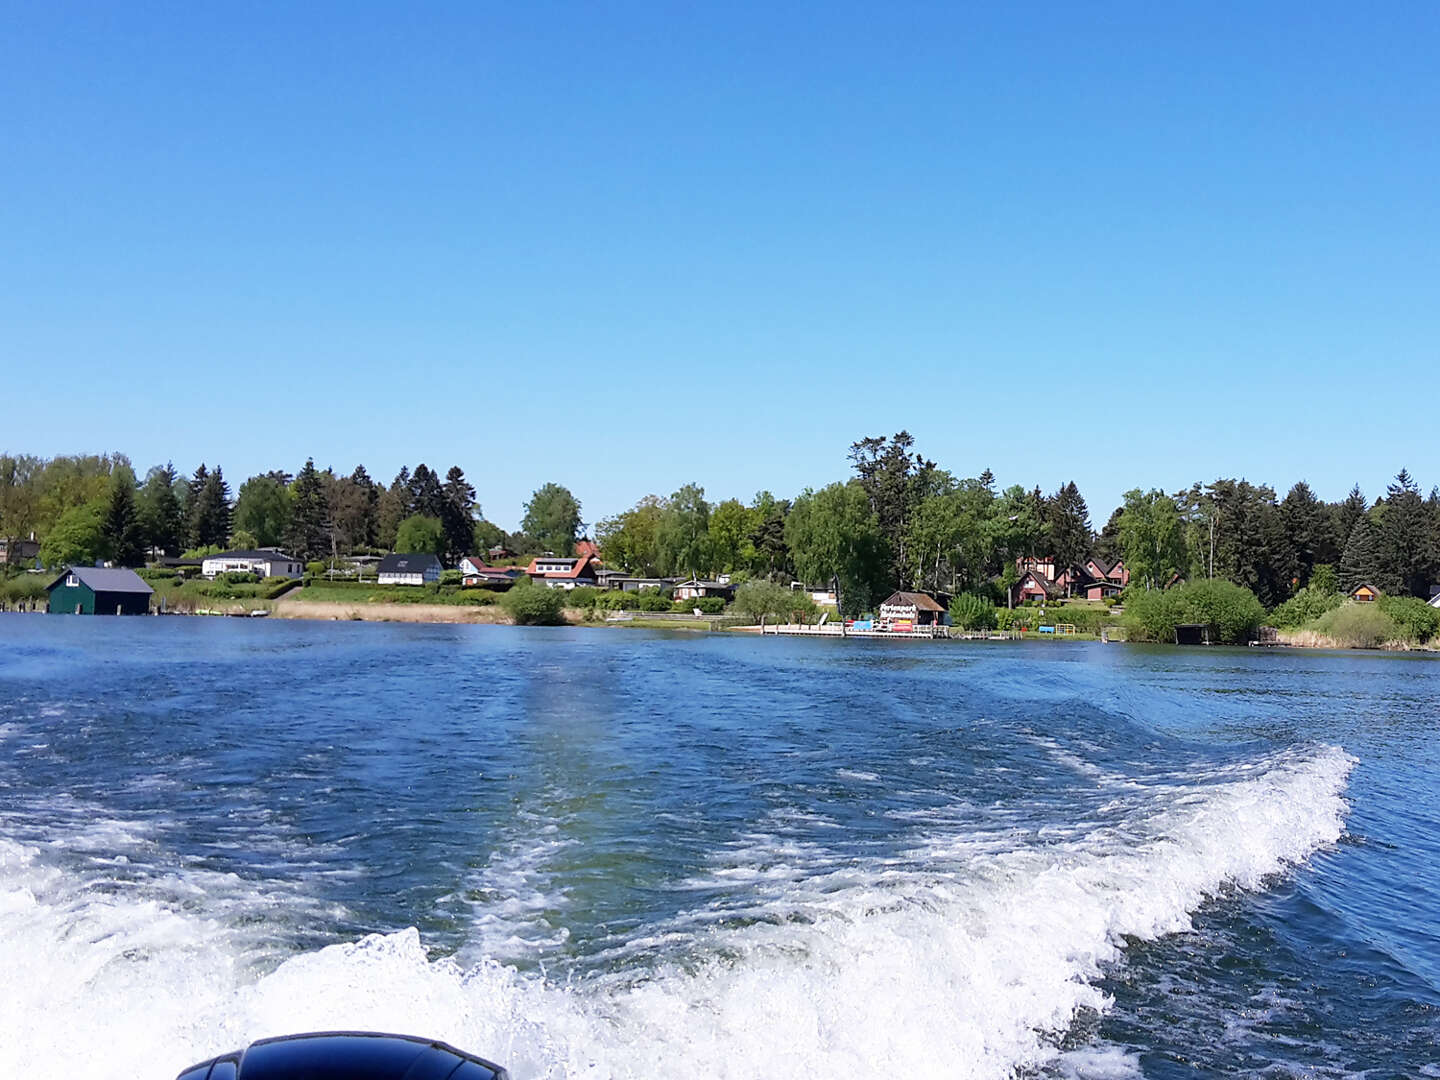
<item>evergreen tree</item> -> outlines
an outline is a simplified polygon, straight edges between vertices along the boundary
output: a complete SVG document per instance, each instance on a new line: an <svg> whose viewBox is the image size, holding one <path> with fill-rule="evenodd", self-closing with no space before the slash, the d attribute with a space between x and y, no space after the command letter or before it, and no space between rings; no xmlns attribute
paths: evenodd
<svg viewBox="0 0 1440 1080"><path fill-rule="evenodd" d="M407 466L402 466L389 488L379 492L376 544L383 549L394 550L399 524L414 513L410 487L410 473Z"/></svg>
<svg viewBox="0 0 1440 1080"><path fill-rule="evenodd" d="M1358 521L1367 514L1370 505L1358 485L1354 485L1344 501L1330 505L1331 523L1330 540L1337 562L1343 557L1343 553L1349 542Z"/></svg>
<svg viewBox="0 0 1440 1080"><path fill-rule="evenodd" d="M890 558L888 578L891 584L902 581L909 559L908 545L910 519L934 480L936 465L918 453L912 454L914 438L903 429L888 440L883 437L868 437L851 444L849 456L861 487L878 522Z"/></svg>
<svg viewBox="0 0 1440 1080"><path fill-rule="evenodd" d="M1393 591L1396 583L1386 574L1384 567L1383 540L1380 532L1368 514L1357 520L1343 552L1339 573L1341 590L1347 594L1361 584L1370 584L1384 591Z"/></svg>
<svg viewBox="0 0 1440 1080"><path fill-rule="evenodd" d="M1115 509L1098 535L1092 548L1093 555L1108 565L1112 565L1123 556L1123 549L1120 539L1120 522L1124 512L1124 506Z"/></svg>
<svg viewBox="0 0 1440 1080"><path fill-rule="evenodd" d="M445 495L443 488L436 474L423 463L416 467L409 484L411 496L413 514L437 519L441 519L444 513Z"/></svg>
<svg viewBox="0 0 1440 1080"><path fill-rule="evenodd" d="M446 562L454 566L469 552L474 541L474 532L477 509L475 488L467 482L462 469L458 465L450 467L442 491L444 497L439 518L446 537Z"/></svg>
<svg viewBox="0 0 1440 1080"><path fill-rule="evenodd" d="M1406 469L1402 469L1388 488L1381 519L1383 576L1395 583L1399 590L1411 596L1428 598L1429 587L1435 575L1435 539L1432 532L1431 520L1418 487Z"/></svg>
<svg viewBox="0 0 1440 1080"><path fill-rule="evenodd" d="M1044 502L1045 530L1048 541L1048 554L1054 557L1057 573L1069 566L1082 564L1089 553L1094 539L1088 516L1088 508L1075 483L1071 481L1059 488L1051 498Z"/></svg>
<svg viewBox="0 0 1440 1080"><path fill-rule="evenodd" d="M371 478L362 464L357 466L349 479L361 494L362 511L360 517L359 527L352 535L354 542L373 547L376 543L379 524L379 512L380 488Z"/></svg>
<svg viewBox="0 0 1440 1080"><path fill-rule="evenodd" d="M205 477L194 507L195 516L192 526L194 544L198 547L224 547L229 540L231 517L231 505L229 488L224 479L222 470L218 465L215 470Z"/></svg>
<svg viewBox="0 0 1440 1080"><path fill-rule="evenodd" d="M119 466L112 471L110 479L110 492L102 526L103 544L111 559L120 566L129 567L141 566L144 562L144 543L135 503L135 482L133 473L127 466Z"/></svg>
<svg viewBox="0 0 1440 1080"><path fill-rule="evenodd" d="M286 541L289 552L302 561L322 558L331 553L329 526L329 509L324 482L312 459L308 459L291 486L291 519Z"/></svg>
<svg viewBox="0 0 1440 1080"><path fill-rule="evenodd" d="M202 546L199 537L200 498L210 477L206 465L202 462L186 485L182 500L183 534L183 543L185 548L196 548Z"/></svg>
<svg viewBox="0 0 1440 1080"><path fill-rule="evenodd" d="M1331 535L1324 508L1307 483L1301 480L1293 486L1280 505L1285 530L1293 547L1297 567L1298 587L1308 586L1315 565L1333 563L1337 556L1331 541Z"/></svg>
<svg viewBox="0 0 1440 1080"><path fill-rule="evenodd" d="M185 534L185 518L180 496L181 482L172 463L167 462L165 466L156 466L150 469L137 500L137 513L145 545L160 549L166 556L175 557L184 548Z"/></svg>

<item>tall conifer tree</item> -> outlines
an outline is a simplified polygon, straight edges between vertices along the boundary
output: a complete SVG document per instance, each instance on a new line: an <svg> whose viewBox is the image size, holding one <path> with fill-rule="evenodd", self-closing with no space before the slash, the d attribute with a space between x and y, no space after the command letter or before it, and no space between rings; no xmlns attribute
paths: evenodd
<svg viewBox="0 0 1440 1080"><path fill-rule="evenodd" d="M328 530L329 508L323 480L312 459L308 459L291 486L292 506L290 529L287 535L287 544L291 553L303 561L320 558L331 553Z"/></svg>

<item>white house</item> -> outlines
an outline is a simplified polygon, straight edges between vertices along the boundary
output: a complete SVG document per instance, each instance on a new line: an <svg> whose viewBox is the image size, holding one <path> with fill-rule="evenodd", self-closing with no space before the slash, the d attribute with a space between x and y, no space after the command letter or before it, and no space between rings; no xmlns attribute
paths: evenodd
<svg viewBox="0 0 1440 1080"><path fill-rule="evenodd" d="M531 579L548 587L570 590L580 586L592 587L596 584L595 569L597 561L592 555L586 554L574 557L536 556L526 571Z"/></svg>
<svg viewBox="0 0 1440 1080"><path fill-rule="evenodd" d="M792 582L791 588L796 591L802 591L808 594L813 602L819 606L838 606L838 598L836 593L832 588L821 586L807 586L800 582Z"/></svg>
<svg viewBox="0 0 1440 1080"><path fill-rule="evenodd" d="M303 572L303 564L293 557L275 549L229 551L205 557L202 563L202 575L210 580L220 574L233 572L252 573L262 578L277 577L299 578Z"/></svg>
<svg viewBox="0 0 1440 1080"><path fill-rule="evenodd" d="M718 597L726 601L733 600L735 589L726 582L705 580L693 578L674 584L672 597L676 600L691 600L708 597Z"/></svg>
<svg viewBox="0 0 1440 1080"><path fill-rule="evenodd" d="M378 567L378 584L419 585L439 581L443 567L436 555L425 553L391 554L382 559Z"/></svg>

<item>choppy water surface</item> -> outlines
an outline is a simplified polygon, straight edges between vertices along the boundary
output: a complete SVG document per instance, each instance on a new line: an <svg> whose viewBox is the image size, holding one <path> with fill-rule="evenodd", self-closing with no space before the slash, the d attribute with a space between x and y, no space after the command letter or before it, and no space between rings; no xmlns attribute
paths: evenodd
<svg viewBox="0 0 1440 1080"><path fill-rule="evenodd" d="M319 1028L379 1028L438 1036L508 1064L517 1078L552 1077L1440 1076L1440 661L1407 657L1085 646L789 641L617 631L0 616L0 1075L159 1076L262 1035Z"/></svg>

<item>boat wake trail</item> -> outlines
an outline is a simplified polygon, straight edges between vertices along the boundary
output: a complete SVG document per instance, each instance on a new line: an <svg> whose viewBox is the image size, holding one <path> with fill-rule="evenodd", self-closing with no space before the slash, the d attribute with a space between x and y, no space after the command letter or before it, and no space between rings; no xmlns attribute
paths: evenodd
<svg viewBox="0 0 1440 1080"><path fill-rule="evenodd" d="M1122 961L1125 944L1182 930L1206 899L1237 889L1254 889L1342 835L1352 757L1321 745L1195 773L1133 781L1118 778L1087 820L1053 831L1020 825L975 829L941 811L915 821L909 846L893 857L838 862L822 851L754 836L743 849L750 875L720 857L699 905L635 936L651 944L562 983L488 959L469 965L431 957L413 928L297 955L261 976L248 967L217 908L135 896L49 867L39 846L0 841L0 1075L82 1072L168 1077L185 1064L265 1035L334 1027L397 1030L439 1037L508 1064L515 1078L802 1077L880 1073L910 1077L1007 1077L1021 1070L1115 1077L1131 1067L1122 1051L1104 1048L1067 1056L1061 1045L1078 1016L1110 1005L1097 983L1105 967Z"/></svg>

